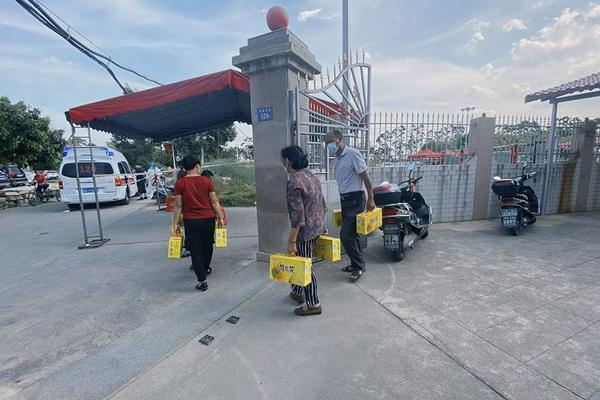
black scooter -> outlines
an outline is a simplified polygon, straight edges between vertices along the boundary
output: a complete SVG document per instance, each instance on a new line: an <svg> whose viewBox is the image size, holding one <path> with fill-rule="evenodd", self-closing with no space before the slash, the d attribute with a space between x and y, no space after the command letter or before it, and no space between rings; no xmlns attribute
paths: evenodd
<svg viewBox="0 0 600 400"><path fill-rule="evenodd" d="M413 248L417 240L425 239L429 233L429 227L432 223L432 214L431 207L427 205L421 194L415 190L417 182L423 177L416 178L412 177L415 166L414 161L408 165L409 173L409 179L404 181L397 185L385 182L373 189L374 199L377 206L382 208L383 221L382 229L384 234L384 248L389 251L394 260L401 261L405 256L406 251Z"/></svg>
<svg viewBox="0 0 600 400"><path fill-rule="evenodd" d="M522 174L512 179L503 179L497 176L493 178L494 181L491 186L492 191L498 196L498 206L502 224L505 229L513 235L518 235L523 231L526 226L536 223L536 218L540 213L538 200L536 194L530 186L525 186L525 182L530 179L534 179L538 176L539 171L528 173L526 171L530 163L525 162L522 170Z"/></svg>

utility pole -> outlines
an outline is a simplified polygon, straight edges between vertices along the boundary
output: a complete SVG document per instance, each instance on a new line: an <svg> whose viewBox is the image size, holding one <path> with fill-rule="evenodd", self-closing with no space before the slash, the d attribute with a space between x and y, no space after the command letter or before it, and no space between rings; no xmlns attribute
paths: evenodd
<svg viewBox="0 0 600 400"><path fill-rule="evenodd" d="M345 99L348 98L349 93L349 89L347 84L348 80L348 76L347 71L345 71L349 64L349 48L348 11L348 0L342 0L342 70L346 72L344 72L344 78L342 84L342 90L344 98L343 103L344 109L348 109L349 105ZM348 135L350 133L347 127L345 134ZM349 123L346 121L346 125Z"/></svg>

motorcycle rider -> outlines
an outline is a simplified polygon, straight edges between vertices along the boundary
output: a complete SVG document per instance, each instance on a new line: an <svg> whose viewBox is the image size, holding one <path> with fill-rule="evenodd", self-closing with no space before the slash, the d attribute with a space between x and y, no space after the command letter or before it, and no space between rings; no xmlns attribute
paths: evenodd
<svg viewBox="0 0 600 400"><path fill-rule="evenodd" d="M46 175L41 171L36 171L36 172L31 185L36 185L36 191L38 195L38 196L42 196L44 192L48 189L49 185Z"/></svg>

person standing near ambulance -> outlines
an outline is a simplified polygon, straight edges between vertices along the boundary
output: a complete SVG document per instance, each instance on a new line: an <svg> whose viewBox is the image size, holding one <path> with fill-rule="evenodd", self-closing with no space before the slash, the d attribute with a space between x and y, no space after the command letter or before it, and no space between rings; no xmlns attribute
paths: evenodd
<svg viewBox="0 0 600 400"><path fill-rule="evenodd" d="M340 232L340 237L342 244L352 263L342 269L346 272L350 272L350 280L355 283L365 271L366 267L360 242L360 238L356 228L356 216L364 211L372 211L375 207L372 184L368 174L368 168L363 156L358 150L345 145L341 131L336 128L327 133L326 140L327 148L330 155L335 155L336 159L335 168L335 176L338 187L342 212L342 224ZM366 199L364 189L367 191Z"/></svg>

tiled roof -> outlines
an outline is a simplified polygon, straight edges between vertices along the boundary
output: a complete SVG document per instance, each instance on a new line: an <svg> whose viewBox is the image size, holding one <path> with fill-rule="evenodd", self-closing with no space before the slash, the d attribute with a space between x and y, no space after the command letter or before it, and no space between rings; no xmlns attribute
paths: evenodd
<svg viewBox="0 0 600 400"><path fill-rule="evenodd" d="M555 98L572 93L596 89L600 89L600 72L599 72L558 86L537 92L530 94L525 97L525 103L537 100L543 101Z"/></svg>

